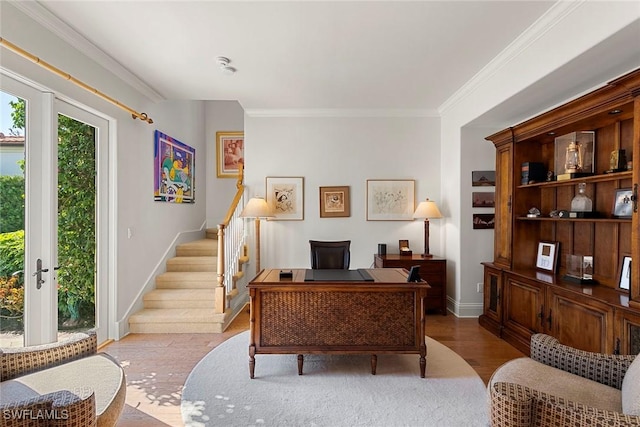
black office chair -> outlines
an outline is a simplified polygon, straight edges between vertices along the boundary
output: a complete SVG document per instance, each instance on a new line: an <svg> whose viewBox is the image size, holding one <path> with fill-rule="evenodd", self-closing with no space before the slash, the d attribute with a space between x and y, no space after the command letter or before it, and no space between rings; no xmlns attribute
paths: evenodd
<svg viewBox="0 0 640 427"><path fill-rule="evenodd" d="M311 260L311 269L343 269L348 270L350 263L350 240L346 241L320 241L310 240Z"/></svg>

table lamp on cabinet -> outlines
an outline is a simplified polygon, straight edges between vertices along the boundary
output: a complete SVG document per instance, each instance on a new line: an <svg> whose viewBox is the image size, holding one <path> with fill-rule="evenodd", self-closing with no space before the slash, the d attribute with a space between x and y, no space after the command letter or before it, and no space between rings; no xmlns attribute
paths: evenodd
<svg viewBox="0 0 640 427"><path fill-rule="evenodd" d="M420 202L413 215L413 219L424 219L424 253L421 255L426 258L430 258L434 256L429 253L429 219L436 219L443 217L437 206L435 202L427 198L425 201Z"/></svg>
<svg viewBox="0 0 640 427"><path fill-rule="evenodd" d="M260 272L260 218L271 218L274 216L272 210L264 198L260 197L255 197L250 199L243 209L239 216L243 218L254 218L255 220L256 264L256 273Z"/></svg>

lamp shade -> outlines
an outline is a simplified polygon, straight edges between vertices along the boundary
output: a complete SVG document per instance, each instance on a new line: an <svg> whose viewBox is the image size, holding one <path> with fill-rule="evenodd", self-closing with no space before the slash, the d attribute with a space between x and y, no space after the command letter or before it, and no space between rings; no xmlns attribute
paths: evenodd
<svg viewBox="0 0 640 427"><path fill-rule="evenodd" d="M425 218L429 219L442 218L442 215L437 206L435 202L428 199L425 201L420 202L413 215L413 219L425 219Z"/></svg>
<svg viewBox="0 0 640 427"><path fill-rule="evenodd" d="M270 207L264 198L259 197L255 197L250 199L241 212L240 217L249 218L269 218L274 216L272 211Z"/></svg>

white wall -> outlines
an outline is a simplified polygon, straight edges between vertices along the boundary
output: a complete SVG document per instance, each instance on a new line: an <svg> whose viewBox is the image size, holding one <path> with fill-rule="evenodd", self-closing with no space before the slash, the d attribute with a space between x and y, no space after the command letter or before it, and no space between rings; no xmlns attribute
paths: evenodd
<svg viewBox="0 0 640 427"><path fill-rule="evenodd" d="M207 101L205 110L206 136L206 179L208 184L206 198L206 208L207 228L216 228L223 219L236 192L236 178L217 178L216 158L216 132L223 131L244 131L244 110L237 101Z"/></svg>
<svg viewBox="0 0 640 427"><path fill-rule="evenodd" d="M249 196L265 196L265 176L287 176L304 177L304 221L262 221L262 237L261 268L279 267L310 268L308 240L351 240L351 268L371 267L378 243L387 243L389 253L398 253L398 239L408 239L414 252L423 253L423 221L366 221L366 179L415 179L416 202L427 197L438 202L440 198L440 171L439 119L435 118L297 117L249 117L245 117L246 158L246 180ZM319 218L319 186L350 186L351 216L347 218ZM431 223L430 249L436 256L443 253L440 221L434 219Z"/></svg>
<svg viewBox="0 0 640 427"><path fill-rule="evenodd" d="M126 84L111 72L89 59L60 38L34 21L9 3L0 1L2 37L44 60L138 111L145 112L155 121L152 125L131 118L130 114L5 49L0 52L0 67L35 82L61 97L74 100L86 108L110 120L112 132L110 136L110 165L117 202L112 208L113 215L110 233L115 234L114 244L117 261L111 265L112 296L116 307L110 307L112 328L110 335L117 338L126 328L125 316L134 304L173 242L181 233L200 229L205 221L207 182L205 178L205 158L206 148L204 103L200 101L153 102L139 90ZM178 205L153 201L153 136L156 129L196 148L196 204ZM132 239L127 239L127 227L132 229ZM115 322L121 322L121 326L115 326Z"/></svg>

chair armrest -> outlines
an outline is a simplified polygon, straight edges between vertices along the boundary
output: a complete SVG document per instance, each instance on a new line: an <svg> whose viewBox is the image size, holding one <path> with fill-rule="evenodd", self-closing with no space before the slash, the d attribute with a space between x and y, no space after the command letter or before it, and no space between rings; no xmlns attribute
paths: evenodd
<svg viewBox="0 0 640 427"><path fill-rule="evenodd" d="M640 426L640 416L627 415L622 413L602 410L554 396L514 383L497 382L490 388L490 415L492 427L521 427L537 425L598 426L606 425L617 426Z"/></svg>
<svg viewBox="0 0 640 427"><path fill-rule="evenodd" d="M94 392L83 399L66 390L62 390L32 398L0 405L0 415L2 422L2 427L17 427L29 425L64 427L96 427L97 423L95 397Z"/></svg>
<svg viewBox="0 0 640 427"><path fill-rule="evenodd" d="M86 333L78 333L74 334L68 339L54 343L28 347L4 348L0 350L0 381L4 381L37 371L91 355L97 353L97 339L95 331L90 331Z"/></svg>
<svg viewBox="0 0 640 427"><path fill-rule="evenodd" d="M583 351L559 343L557 339L545 334L534 334L531 338L530 355L532 359L545 364L583 377L621 390L623 379L628 368L635 358L635 355L615 355Z"/></svg>

